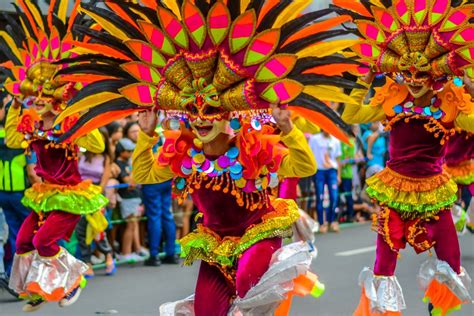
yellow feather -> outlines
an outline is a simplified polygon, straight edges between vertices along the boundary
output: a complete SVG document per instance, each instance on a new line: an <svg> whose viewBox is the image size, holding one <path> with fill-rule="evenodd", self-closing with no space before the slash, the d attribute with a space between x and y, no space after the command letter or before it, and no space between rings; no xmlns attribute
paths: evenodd
<svg viewBox="0 0 474 316"><path fill-rule="evenodd" d="M347 95L339 88L331 86L323 85L315 86L317 85L309 85L304 88L303 92L312 96L318 99L325 101L339 102L348 104L352 104L356 105L358 103L354 99Z"/></svg>
<svg viewBox="0 0 474 316"><path fill-rule="evenodd" d="M292 120L295 126L304 133L315 134L320 132L322 130L317 125L301 116L297 114L296 113L292 119Z"/></svg>
<svg viewBox="0 0 474 316"><path fill-rule="evenodd" d="M144 21L152 23L148 17L146 15L139 11L133 8L130 8L130 10L141 17Z"/></svg>
<svg viewBox="0 0 474 316"><path fill-rule="evenodd" d="M183 19L181 17L180 8L176 0L162 0L161 2L165 4L167 8L168 8L177 16L179 20Z"/></svg>
<svg viewBox="0 0 474 316"><path fill-rule="evenodd" d="M370 2L374 5L378 7L384 8L385 6L378 0L371 0Z"/></svg>
<svg viewBox="0 0 474 316"><path fill-rule="evenodd" d="M119 94L110 92L103 92L97 94L91 95L75 103L71 106L67 107L55 120L55 124L61 123L66 117L92 108L107 101L109 101L123 97Z"/></svg>
<svg viewBox="0 0 474 316"><path fill-rule="evenodd" d="M2 37L8 45L9 47L17 58L21 61L22 60L20 52L12 37L7 33L4 31L0 31L0 37Z"/></svg>
<svg viewBox="0 0 474 316"><path fill-rule="evenodd" d="M78 11L86 14L89 16L94 20L104 29L114 36L124 41L128 39L128 36L122 31L113 24L94 13L79 6Z"/></svg>
<svg viewBox="0 0 474 316"><path fill-rule="evenodd" d="M337 53L354 45L360 42L358 38L357 40L336 40L328 42L324 42L313 45L306 48L296 53L298 58L309 57L313 56L316 57L323 57L331 55Z"/></svg>
<svg viewBox="0 0 474 316"><path fill-rule="evenodd" d="M240 0L241 13L245 12L247 8L250 3L250 0Z"/></svg>
<svg viewBox="0 0 474 316"><path fill-rule="evenodd" d="M23 19L20 16L19 21L20 19L20 23L25 34L27 38L32 37L28 29L25 24Z"/></svg>
<svg viewBox="0 0 474 316"><path fill-rule="evenodd" d="M282 12L278 17L273 25L273 28L278 28L280 27L287 22L294 19L299 16L299 15L308 5L312 3L312 0L296 0L291 4L284 10Z"/></svg>
<svg viewBox="0 0 474 316"><path fill-rule="evenodd" d="M61 21L65 24L66 24L67 12L68 7L69 3L69 0L61 0L58 9L58 16Z"/></svg>
<svg viewBox="0 0 474 316"><path fill-rule="evenodd" d="M43 30L44 31L45 29L43 21L41 11L40 13L32 3L31 0L25 0L25 3L35 20L39 28Z"/></svg>

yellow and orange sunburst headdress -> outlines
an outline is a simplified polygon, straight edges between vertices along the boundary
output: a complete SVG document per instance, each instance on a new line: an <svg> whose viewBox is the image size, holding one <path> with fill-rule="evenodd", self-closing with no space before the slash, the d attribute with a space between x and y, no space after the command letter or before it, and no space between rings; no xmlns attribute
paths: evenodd
<svg viewBox="0 0 474 316"><path fill-rule="evenodd" d="M359 32L364 39L351 49L364 61L372 65L377 71L389 73L400 73L407 82L424 82L454 76L462 76L465 72L474 79L474 24L471 24L474 10L474 3L470 0L344 0L334 0L334 4L338 7L341 14L349 14L353 16Z"/></svg>
<svg viewBox="0 0 474 316"><path fill-rule="evenodd" d="M94 44L78 44L85 54L94 53L86 63L60 71L70 79L75 76L82 81L86 76L91 83L71 101L71 106L58 118L57 123L70 114L89 109L81 118L78 123L65 137L75 138L96 127L133 112L152 107L185 116L200 115L210 116L221 112L250 117L264 115L272 103L286 104L342 139L346 139L343 130L349 133L349 127L322 101L351 102L350 98L343 94L342 88L353 88L359 85L343 77L345 71L359 67L361 63L335 54L353 44L352 40L327 41L336 36L349 34L345 29L331 29L350 20L349 16L328 18L335 11L330 9L301 14L311 0L284 1L280 0L144 0L134 3L112 0L105 0L106 9L82 4L80 10L101 27L103 31L81 28L77 30L94 39Z"/></svg>
<svg viewBox="0 0 474 316"><path fill-rule="evenodd" d="M42 13L37 3L30 0L17 0L15 7L17 15L17 20L5 14L8 23L0 33L0 48L9 60L1 65L3 71L7 74L7 79L4 85L6 90L11 94L23 98L33 96L53 102L54 112L59 112L65 108L66 103L80 86L80 83L72 83L58 80L55 75L62 66L53 64L63 58L71 57L71 41L73 40L72 29L77 20L76 8L69 17L67 16L68 0L51 0L47 14ZM79 0L75 4L75 9L79 4Z"/></svg>

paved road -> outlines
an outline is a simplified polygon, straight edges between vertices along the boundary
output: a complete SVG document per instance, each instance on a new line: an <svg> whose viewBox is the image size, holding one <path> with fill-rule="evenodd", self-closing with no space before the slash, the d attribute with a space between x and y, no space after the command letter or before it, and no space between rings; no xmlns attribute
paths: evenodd
<svg viewBox="0 0 474 316"><path fill-rule="evenodd" d="M54 304L49 304L34 314L39 316L62 315L84 316L111 313L115 310L117 315L158 315L158 306L162 303L184 297L192 293L197 273L197 266L189 267L167 266L152 268L137 265L133 266L120 266L116 276L112 277L98 276L92 280L76 304L66 309L60 309ZM350 316L358 301L360 290L357 284L357 277L363 267L372 265L374 258L373 248L375 236L368 225L349 227L339 234L330 234L318 237L317 242L319 253L313 268L326 285L326 292L320 299L302 298L295 299L291 315ZM397 274L404 291L407 307L404 316L427 316L426 305L421 301L422 293L417 289L416 276L420 264L427 258L427 253L417 256L409 249L402 252L398 265ZM461 239L463 254L462 261L471 276L474 276L474 235L464 235ZM21 303L11 301L6 293L0 293L0 315L24 315L20 312ZM462 311L452 315L467 316L474 316L474 305L463 306ZM336 256L337 253L352 251L348 256Z"/></svg>

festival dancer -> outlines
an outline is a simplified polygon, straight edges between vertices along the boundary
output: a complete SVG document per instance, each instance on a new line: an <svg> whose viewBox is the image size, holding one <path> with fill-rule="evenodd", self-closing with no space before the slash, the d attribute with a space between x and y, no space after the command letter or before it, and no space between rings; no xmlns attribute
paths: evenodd
<svg viewBox="0 0 474 316"><path fill-rule="evenodd" d="M17 236L16 251L9 286L28 301L22 309L26 312L35 311L46 302L58 301L61 308L73 304L78 298L82 288L85 284L82 274L87 270L87 265L75 258L57 244L60 240L69 238L81 216L94 213L106 205L107 201L101 194L101 188L81 179L77 164L78 146L98 154L104 150L104 143L100 133L96 130L72 142L57 143L58 137L68 130L77 120L77 116L72 116L58 125L54 125L55 116L65 108L65 103L79 90L79 83L55 80L55 74L61 67L53 62L70 56L68 40L73 40L70 31L75 22L75 11L66 18L67 1L52 2L45 19L35 2L18 0L20 26L14 19L8 19L7 32L0 33L3 52L9 57L10 61L2 65L9 76L9 81L4 86L15 98L7 116L6 127L6 145L12 148L24 148L28 153L35 152L37 157L36 173L43 180L26 190L22 203L28 208L33 210L23 223ZM23 99L23 104L26 108L22 109L19 98Z"/></svg>
<svg viewBox="0 0 474 316"><path fill-rule="evenodd" d="M367 180L369 195L381 206L375 223L378 234L375 266L373 271L366 267L358 277L362 288L361 301L354 315L400 315L405 306L402 290L394 274L399 251L408 243L419 253L435 248L438 259L431 258L421 266L418 278L426 299L433 307L432 315L444 315L471 301L469 293L470 279L460 262L460 250L450 211L451 206L456 199L456 185L442 167L448 139L453 136L456 129L474 130L473 98L474 90L469 77L473 78L474 48L472 39L474 28L467 24L472 14L472 5L463 5L458 1L439 0L435 1L401 0L396 2L383 1L371 6L366 2L340 1L340 13L354 15L359 32L365 37L351 49L377 72L385 73L385 85L375 89L375 94L368 105L362 103L368 89L355 89L351 95L359 101L359 106L347 106L342 117L347 122L351 124L386 120L386 127L390 132L390 158L385 169ZM369 87L375 75L371 72L358 82Z"/></svg>
<svg viewBox="0 0 474 316"><path fill-rule="evenodd" d="M342 78L343 71L361 65L345 57L331 56L334 52L351 44L352 40L341 40L331 46L326 40L334 36L346 34L346 30L328 30L350 18L320 19L332 13L330 9L299 15L308 2L264 1L167 1L142 1L143 5L127 4L117 1L106 1L107 10L84 5L80 9L106 31L87 30L87 34L95 39L97 45L108 46L90 56L91 62L65 69L60 75L88 74L101 76L106 80L94 82L80 92L88 92L74 99L58 120L78 111L90 109L62 139L75 139L97 126L136 111L148 110L139 116L142 128L133 157L133 175L137 183L153 183L174 179L174 190L184 200L189 193L202 216L197 230L180 240L185 264L202 260L194 298L161 307L162 314L169 315L186 310L189 315L225 315L229 312L258 315L269 314L278 307L277 313L285 315L289 307L289 299L280 305L281 297L297 294L321 294L316 277L308 272L311 257L308 244L300 243L282 247L282 238L291 235L291 226L300 216L293 200L271 199L269 189L277 185L279 176L300 177L314 174L316 167L304 135L292 125L289 112L285 105L346 141L348 129L337 114L317 97L326 90L327 102L344 99L340 87L358 87L355 83ZM165 140L156 162L151 150L157 141L155 133L156 114L152 109L165 111L167 115ZM277 285L282 283L300 285L286 288ZM109 102L100 96L114 97Z"/></svg>

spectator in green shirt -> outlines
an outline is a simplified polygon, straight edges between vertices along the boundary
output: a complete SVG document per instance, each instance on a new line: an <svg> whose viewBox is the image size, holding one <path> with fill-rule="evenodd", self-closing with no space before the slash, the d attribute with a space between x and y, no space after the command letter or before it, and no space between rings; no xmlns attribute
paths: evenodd
<svg viewBox="0 0 474 316"><path fill-rule="evenodd" d="M339 173L340 177L340 194L345 196L346 205L347 207L347 213L346 222L353 222L354 218L354 212L353 187L353 166L363 159L363 156L358 152L357 145L355 138L351 137L350 140L350 145L341 142L341 150L342 154L340 158L340 165L339 163L340 171Z"/></svg>

